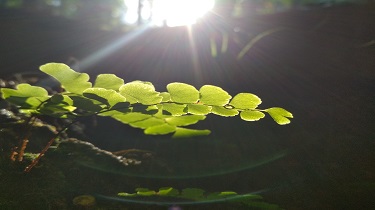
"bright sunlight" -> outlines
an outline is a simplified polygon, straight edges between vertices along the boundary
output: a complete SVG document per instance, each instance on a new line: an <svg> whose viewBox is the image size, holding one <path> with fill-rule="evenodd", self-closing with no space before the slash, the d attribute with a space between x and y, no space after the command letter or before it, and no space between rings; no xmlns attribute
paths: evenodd
<svg viewBox="0 0 375 210"><path fill-rule="evenodd" d="M214 4L214 0L154 0L151 7L149 1L143 1L141 18L144 20L148 19L150 23L159 26L167 26L172 27L176 26L189 25L196 23L197 20L204 15L213 8ZM124 20L129 23L135 23L138 18L138 5L137 1L131 0L125 1L127 8L127 14Z"/></svg>

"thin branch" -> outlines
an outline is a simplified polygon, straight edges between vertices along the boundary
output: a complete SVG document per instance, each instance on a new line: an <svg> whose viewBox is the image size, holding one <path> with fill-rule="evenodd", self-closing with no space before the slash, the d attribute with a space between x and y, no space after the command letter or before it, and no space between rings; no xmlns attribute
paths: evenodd
<svg viewBox="0 0 375 210"><path fill-rule="evenodd" d="M30 172L33 167L38 163L41 158L47 151L53 143L58 136L70 126L78 121L79 120L75 120L67 125L53 136L47 144L39 154L38 157L33 160L30 165L29 165L25 168L24 172Z"/></svg>

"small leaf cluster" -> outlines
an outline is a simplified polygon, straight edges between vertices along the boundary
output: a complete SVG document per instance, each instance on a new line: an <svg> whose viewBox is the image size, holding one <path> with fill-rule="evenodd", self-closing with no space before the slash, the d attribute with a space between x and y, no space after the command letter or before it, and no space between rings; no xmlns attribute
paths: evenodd
<svg viewBox="0 0 375 210"><path fill-rule="evenodd" d="M226 202L226 201L242 203L243 204L250 207L257 207L257 209L282 209L277 206L278 205L267 203L260 200L264 198L262 196L254 194L239 194L233 191L228 191L208 193L204 190L199 188L186 188L181 190L181 191L172 187L162 187L157 191L146 188L136 188L134 193L130 193L122 192L116 194L121 197L133 198L140 197L157 197L161 198L165 197L170 198L175 198L181 201L179 202L173 202L173 204L188 204L192 202Z"/></svg>
<svg viewBox="0 0 375 210"><path fill-rule="evenodd" d="M60 93L50 94L43 87L33 86L25 83L17 85L16 89L1 88L2 98L16 105L25 113L47 115L60 118L74 118L95 115L110 117L136 128L143 129L145 134L158 135L171 134L175 137L180 137L200 135L208 135L211 131L203 130L189 129L185 127L205 119L208 114L213 114L226 117L232 117L238 115L245 121L256 121L264 118L266 112L280 125L288 124L293 115L285 109L277 107L266 109L257 109L262 101L258 96L250 93L239 93L233 97L220 87L209 85L202 86L199 90L188 84L175 82L167 85L167 92L157 92L151 82L139 81L127 82L113 74L101 74L97 76L93 84L89 80L89 74L76 72L67 65L60 63L48 63L40 67L41 71L55 78L61 85L64 91Z"/></svg>

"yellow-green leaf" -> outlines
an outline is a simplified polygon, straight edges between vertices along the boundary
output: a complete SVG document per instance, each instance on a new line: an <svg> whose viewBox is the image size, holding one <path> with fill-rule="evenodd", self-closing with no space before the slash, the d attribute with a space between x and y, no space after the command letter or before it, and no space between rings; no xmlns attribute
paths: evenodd
<svg viewBox="0 0 375 210"><path fill-rule="evenodd" d="M111 107L118 103L127 101L126 100L126 98L114 90L110 89L100 88L87 88L83 93L83 94L85 97L99 101L102 103L110 105Z"/></svg>
<svg viewBox="0 0 375 210"><path fill-rule="evenodd" d="M146 105L150 105L159 103L162 101L162 97L160 96L159 92L156 92L154 86L148 82L134 81L135 82L126 83L125 85L121 86L119 90L121 95L125 96L127 101L133 104L134 103L140 103Z"/></svg>
<svg viewBox="0 0 375 210"><path fill-rule="evenodd" d="M2 88L1 89L2 97L5 99L9 102L22 107L23 108L35 108L37 107L43 102L50 98L48 95L48 93L44 88L36 86L32 86L28 84L24 83L16 86L16 89Z"/></svg>
<svg viewBox="0 0 375 210"><path fill-rule="evenodd" d="M186 105L181 104L169 103L164 103L162 107L163 110L168 112L169 113L174 116L179 116L183 115L187 113L186 109Z"/></svg>
<svg viewBox="0 0 375 210"><path fill-rule="evenodd" d="M288 111L282 108L278 107L272 107L274 108L270 108L263 111L265 111L273 118L275 122L281 125L289 124L290 123L290 119L287 118L293 118L293 114Z"/></svg>
<svg viewBox="0 0 375 210"><path fill-rule="evenodd" d="M177 126L176 131L172 137L175 138L191 137L198 136L208 135L212 132L209 130L199 130L183 128L178 127Z"/></svg>
<svg viewBox="0 0 375 210"><path fill-rule="evenodd" d="M111 116L113 118L121 122L126 124L139 121L144 120L148 118L151 118L152 116L146 114L138 113L126 113L124 114L115 114Z"/></svg>
<svg viewBox="0 0 375 210"><path fill-rule="evenodd" d="M249 93L240 93L233 97L233 98L229 104L238 109L254 109L262 102L260 98L257 96L253 94Z"/></svg>
<svg viewBox="0 0 375 210"><path fill-rule="evenodd" d="M232 117L238 115L238 110L236 109L229 109L219 106L213 106L211 112L217 115L227 117Z"/></svg>
<svg viewBox="0 0 375 210"><path fill-rule="evenodd" d="M75 71L68 66L62 63L49 63L44 65L40 66L40 70L50 75L60 82L63 88L67 91L73 93L81 94L82 92L88 88L92 87L92 83L88 82L89 78L89 75L85 73L79 73Z"/></svg>
<svg viewBox="0 0 375 210"><path fill-rule="evenodd" d="M198 121L203 120L207 117L200 115L186 115L184 116L178 116L167 118L165 118L165 121L171 125L178 126L185 126L193 124L196 124Z"/></svg>
<svg viewBox="0 0 375 210"><path fill-rule="evenodd" d="M210 113L212 108L212 107L207 105L201 104L189 104L187 105L188 109L188 113L196 115L206 115Z"/></svg>
<svg viewBox="0 0 375 210"><path fill-rule="evenodd" d="M241 119L245 120L246 121L256 121L260 120L260 119L265 117L265 114L259 111L255 111L245 110L247 111L242 111L240 114Z"/></svg>
<svg viewBox="0 0 375 210"><path fill-rule="evenodd" d="M167 89L170 94L171 98L171 99L173 102L182 103L196 103L199 99L199 91L193 86L188 84L175 82L176 83L171 83L167 85Z"/></svg>
<svg viewBox="0 0 375 210"><path fill-rule="evenodd" d="M95 81L94 86L96 88L104 88L113 90L118 91L121 86L124 85L124 80L120 78L113 74L101 74L99 75L98 75Z"/></svg>
<svg viewBox="0 0 375 210"><path fill-rule="evenodd" d="M211 105L219 106L223 106L227 104L231 98L231 97L226 91L219 87L211 85L205 85L201 87L199 91L200 93L200 102L204 104Z"/></svg>
<svg viewBox="0 0 375 210"><path fill-rule="evenodd" d="M153 117L149 117L151 118L148 118L144 120L134 122L130 123L129 124L133 127L145 129L151 127L163 124L165 123L165 121L161 119Z"/></svg>
<svg viewBox="0 0 375 210"><path fill-rule="evenodd" d="M164 135L170 133L175 132L176 128L176 126L170 125L166 123L158 125L155 126L149 127L144 131L145 134L154 135Z"/></svg>

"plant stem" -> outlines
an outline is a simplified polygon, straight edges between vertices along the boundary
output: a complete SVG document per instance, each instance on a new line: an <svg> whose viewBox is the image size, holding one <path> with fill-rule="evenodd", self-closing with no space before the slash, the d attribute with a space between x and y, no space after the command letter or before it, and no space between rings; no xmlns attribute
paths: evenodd
<svg viewBox="0 0 375 210"><path fill-rule="evenodd" d="M53 136L47 144L39 154L37 158L36 158L25 168L24 172L30 172L33 167L38 163L41 158L47 151L53 143L58 136L70 126L78 121L79 120L75 120L67 125Z"/></svg>

